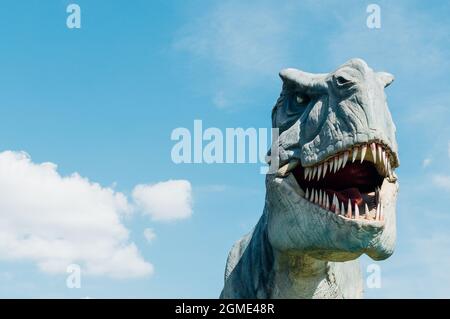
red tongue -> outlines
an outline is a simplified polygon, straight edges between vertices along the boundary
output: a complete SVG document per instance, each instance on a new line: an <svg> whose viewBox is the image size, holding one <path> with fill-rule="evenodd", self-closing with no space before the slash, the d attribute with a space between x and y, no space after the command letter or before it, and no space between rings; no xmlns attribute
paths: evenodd
<svg viewBox="0 0 450 319"><path fill-rule="evenodd" d="M330 200L332 200L334 193L340 202L348 203L349 198L351 201L353 207L355 203L358 205L362 204L363 200L362 196L360 192L357 188L349 188L339 191L335 191L328 189L325 190L328 195L330 196Z"/></svg>

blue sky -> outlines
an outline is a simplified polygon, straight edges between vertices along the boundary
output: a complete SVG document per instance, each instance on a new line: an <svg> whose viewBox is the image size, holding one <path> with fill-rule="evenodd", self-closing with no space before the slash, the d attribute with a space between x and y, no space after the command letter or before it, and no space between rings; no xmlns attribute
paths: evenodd
<svg viewBox="0 0 450 319"><path fill-rule="evenodd" d="M373 69L392 72L397 80L387 89L388 101L397 129L401 165L398 171L401 189L398 204L398 240L395 255L379 264L382 272L382 288L366 290L366 297L450 297L449 210L447 203L450 193L450 44L448 40L450 5L443 1L377 1L381 9L381 29L368 29L366 23L368 1L249 1L132 1L73 1L81 7L82 29L66 28L68 1L3 1L0 5L0 66L0 164L9 165L20 163L19 167L32 173L19 180L9 168L0 171L11 183L0 184L3 194L2 228L11 223L11 236L25 236L23 240L0 246L0 297L189 297L216 298L222 288L224 267L229 248L258 221L264 205L264 176L259 173L260 164L173 164L170 155L174 143L169 136L176 127L192 128L194 119L202 119L204 127L250 127L261 128L270 127L270 111L280 91L279 69L293 67L312 72L329 72L352 57L364 58ZM146 187L170 180L186 180L190 185L177 185L183 194L188 193L193 204L181 207L187 214L167 220L158 220L152 210L136 196L136 185ZM77 256L82 264L92 262L89 272L82 275L81 289L67 289L66 274L60 266L66 256ZM76 253L91 237L108 246L105 261L112 257L116 262L98 262L95 244L92 253ZM99 222L91 229L74 218L72 229L63 219L71 210L87 213L85 222ZM56 191L39 188L39 180L75 191L56 200ZM59 246L52 236L73 232L75 242L64 242ZM32 252L26 244L39 237L45 241ZM99 217L93 208L100 200L104 214ZM148 242L143 234L149 228L156 236ZM36 211L27 210L27 203L39 205ZM24 221L20 217L25 212L32 215ZM363 258L363 266L373 261ZM37 175L37 182L27 177Z"/></svg>

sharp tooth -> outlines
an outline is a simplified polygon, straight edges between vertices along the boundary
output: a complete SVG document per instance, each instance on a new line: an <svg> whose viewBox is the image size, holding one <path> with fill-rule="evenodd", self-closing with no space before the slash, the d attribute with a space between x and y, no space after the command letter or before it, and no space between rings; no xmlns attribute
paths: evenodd
<svg viewBox="0 0 450 319"><path fill-rule="evenodd" d="M376 163L377 159L376 143L375 145L375 143L371 143L370 146L370 148L371 150L374 163Z"/></svg>
<svg viewBox="0 0 450 319"><path fill-rule="evenodd" d="M311 179L314 179L315 176L317 171L317 166L314 166L312 170Z"/></svg>
<svg viewBox="0 0 450 319"><path fill-rule="evenodd" d="M393 173L390 162L388 162L388 172L390 177L394 176L393 175Z"/></svg>
<svg viewBox="0 0 450 319"><path fill-rule="evenodd" d="M308 188L306 189L305 198L308 199L309 199L309 189Z"/></svg>
<svg viewBox="0 0 450 319"><path fill-rule="evenodd" d="M356 147L353 149L352 156L352 163L355 161L359 151L359 149L360 148Z"/></svg>
<svg viewBox="0 0 450 319"><path fill-rule="evenodd" d="M324 178L327 172L328 164L328 162L325 162L323 165L323 173L322 178Z"/></svg>
<svg viewBox="0 0 450 319"><path fill-rule="evenodd" d="M347 218L351 218L352 216L352 212L351 201L349 197L348 201L347 210Z"/></svg>
<svg viewBox="0 0 450 319"><path fill-rule="evenodd" d="M331 174L333 171L334 162L332 158L329 162L329 170Z"/></svg>
<svg viewBox="0 0 450 319"><path fill-rule="evenodd" d="M307 168L304 168L304 178L306 181L309 173L309 168L305 167Z"/></svg>
<svg viewBox="0 0 450 319"><path fill-rule="evenodd" d="M361 158L360 162L362 163L364 160L367 149L367 145L362 145L361 150Z"/></svg>
<svg viewBox="0 0 450 319"><path fill-rule="evenodd" d="M344 168L348 160L349 154L349 153L350 152L346 151L343 156L343 161L342 168Z"/></svg>
<svg viewBox="0 0 450 319"><path fill-rule="evenodd" d="M317 191L319 192L319 196L317 197L319 197L318 202L319 205L322 205L323 196L322 198L323 194L322 196L322 190Z"/></svg>
<svg viewBox="0 0 450 319"><path fill-rule="evenodd" d="M287 164L278 169L277 174L279 176L286 176L288 168L288 165L290 164Z"/></svg>
<svg viewBox="0 0 450 319"><path fill-rule="evenodd" d="M355 203L354 207L355 215L355 219L358 219L359 217L359 208L357 204Z"/></svg>
<svg viewBox="0 0 450 319"><path fill-rule="evenodd" d="M339 203L339 202L336 198L336 204L335 213L338 215L342 214L341 213Z"/></svg>
<svg viewBox="0 0 450 319"><path fill-rule="evenodd" d="M366 202L364 207L365 213L365 218L368 219L369 219L369 211L367 203Z"/></svg>
<svg viewBox="0 0 450 319"><path fill-rule="evenodd" d="M345 213L345 209L344 204L342 201L341 204L340 214L344 215Z"/></svg>
<svg viewBox="0 0 450 319"><path fill-rule="evenodd" d="M319 192L316 190L314 190L314 203L317 204L318 204L319 196Z"/></svg>
<svg viewBox="0 0 450 319"><path fill-rule="evenodd" d="M382 202L378 203L377 210L378 208L378 218L376 219L380 220L381 216L381 203Z"/></svg>
<svg viewBox="0 0 450 319"><path fill-rule="evenodd" d="M278 176L282 176L283 177L288 175L288 173L292 171L299 163L298 161L294 160L286 164L280 168L278 170Z"/></svg>
<svg viewBox="0 0 450 319"><path fill-rule="evenodd" d="M380 205L379 203L377 204L376 213L375 220L379 220L380 214Z"/></svg>
<svg viewBox="0 0 450 319"><path fill-rule="evenodd" d="M332 206L334 206L334 209L337 214L337 210L339 209L339 206L336 195L334 194L333 193Z"/></svg>
<svg viewBox="0 0 450 319"><path fill-rule="evenodd" d="M387 170L387 159L385 150L383 150L382 153L382 158L385 170L386 172Z"/></svg>
<svg viewBox="0 0 450 319"><path fill-rule="evenodd" d="M336 170L339 170L340 169L343 162L343 155L340 155L338 160L338 164L337 165Z"/></svg>
<svg viewBox="0 0 450 319"><path fill-rule="evenodd" d="M381 145L378 145L378 151L379 161L382 162L383 160L383 153Z"/></svg>
<svg viewBox="0 0 450 319"><path fill-rule="evenodd" d="M322 171L322 167L321 163L318 167L317 178L318 181L321 177Z"/></svg>
<svg viewBox="0 0 450 319"><path fill-rule="evenodd" d="M333 160L334 160L334 172L335 174L338 169L338 156L335 156Z"/></svg>
<svg viewBox="0 0 450 319"><path fill-rule="evenodd" d="M327 196L325 191L322 191L322 203L321 203L324 208L326 208L326 196Z"/></svg>
<svg viewBox="0 0 450 319"><path fill-rule="evenodd" d="M325 207L328 211L330 208L329 197L327 193L325 197L326 203L325 202Z"/></svg>
<svg viewBox="0 0 450 319"><path fill-rule="evenodd" d="M314 202L314 189L311 189L311 191L309 199L310 202Z"/></svg>

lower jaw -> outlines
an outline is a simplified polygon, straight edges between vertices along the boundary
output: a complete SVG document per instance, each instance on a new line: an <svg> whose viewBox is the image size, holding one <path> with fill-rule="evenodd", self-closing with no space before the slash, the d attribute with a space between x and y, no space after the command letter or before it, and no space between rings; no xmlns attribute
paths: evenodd
<svg viewBox="0 0 450 319"><path fill-rule="evenodd" d="M378 221L383 221L384 219L383 202L380 194L381 192L379 188L372 192L361 193L356 189L351 188L339 191L335 191L330 189L303 189L305 194L304 198L311 203L340 216L350 219L358 219Z"/></svg>

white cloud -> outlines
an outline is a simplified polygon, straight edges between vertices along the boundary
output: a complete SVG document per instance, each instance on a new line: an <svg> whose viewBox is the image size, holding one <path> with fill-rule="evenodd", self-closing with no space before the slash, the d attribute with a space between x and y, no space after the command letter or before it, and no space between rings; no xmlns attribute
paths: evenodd
<svg viewBox="0 0 450 319"><path fill-rule="evenodd" d="M143 259L134 243L129 243L129 233L120 220L132 210L127 198L121 193L92 182L75 173L69 176L62 176L57 172L55 164L50 163L34 164L26 153L7 151L0 153L0 260L33 260L42 271L53 273L65 273L69 264L76 263L80 265L84 274L103 275L114 277L134 277L150 275L154 267Z"/></svg>
<svg viewBox="0 0 450 319"><path fill-rule="evenodd" d="M145 213L151 216L152 219L156 221L168 221L187 218L191 216L192 212L192 193L190 181L185 180L169 180L169 181L152 184L142 184L135 187L132 193L133 198L139 208Z"/></svg>
<svg viewBox="0 0 450 319"><path fill-rule="evenodd" d="M150 243L156 238L156 234L153 229L150 228L146 228L143 233L146 240Z"/></svg>
<svg viewBox="0 0 450 319"><path fill-rule="evenodd" d="M437 186L442 188L448 191L450 191L450 176L446 175L434 175L433 178L433 183Z"/></svg>

